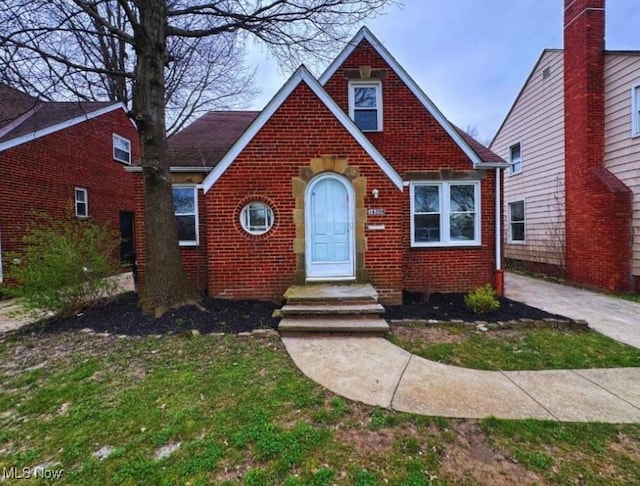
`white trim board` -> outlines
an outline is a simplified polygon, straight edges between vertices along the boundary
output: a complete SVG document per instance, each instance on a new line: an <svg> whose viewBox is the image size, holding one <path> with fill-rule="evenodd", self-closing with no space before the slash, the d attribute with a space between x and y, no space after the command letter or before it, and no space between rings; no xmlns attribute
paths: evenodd
<svg viewBox="0 0 640 486"><path fill-rule="evenodd" d="M436 120L465 154L472 161L474 168L477 166L486 166L475 151L468 145L442 113L382 44L366 27L362 27L355 37L353 38L319 78L319 82L324 86L337 70L346 60L350 54L354 51L361 41L366 39L416 97L426 109Z"/></svg>
<svg viewBox="0 0 640 486"><path fill-rule="evenodd" d="M215 183L273 115L299 84L304 82L375 162L399 190L403 190L402 178L359 129L349 117L327 93L321 85L310 73L304 65L295 72L261 112L203 181L204 193L208 192Z"/></svg>
<svg viewBox="0 0 640 486"><path fill-rule="evenodd" d="M0 144L0 152L19 145L26 143L53 133L73 126L121 108L125 113L127 112L126 107L123 103L119 102L91 112L87 113L40 130L26 134L16 138L8 140ZM132 120L130 121L135 128L135 125Z"/></svg>

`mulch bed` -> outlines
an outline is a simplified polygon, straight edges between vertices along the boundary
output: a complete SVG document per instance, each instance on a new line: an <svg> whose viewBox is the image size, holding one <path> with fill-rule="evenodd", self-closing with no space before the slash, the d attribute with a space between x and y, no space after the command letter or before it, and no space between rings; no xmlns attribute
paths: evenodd
<svg viewBox="0 0 640 486"><path fill-rule="evenodd" d="M99 333L107 333L116 335L143 336L187 332L194 330L204 333L223 333L236 334L242 332L249 332L255 329L277 329L279 319L272 316L273 311L281 306L271 302L229 300L204 297L202 303L205 313L194 306L187 306L167 313L158 319L141 312L138 306L137 295L132 292L122 295L102 305L96 306L70 318L45 320L22 329L21 333L41 332L46 333L79 330L87 328ZM473 314L464 303L464 294L431 294L427 299L417 294L405 293L403 306L387 306L385 317L390 320L401 319L432 319L442 321L460 320L471 322L480 320L488 322L506 321L527 318L532 319L563 318L506 298L500 298L501 306L498 310L481 315Z"/></svg>
<svg viewBox="0 0 640 486"><path fill-rule="evenodd" d="M96 332L104 332L116 335L142 336L186 332L197 329L200 333L232 333L249 332L255 329L276 329L280 320L272 317L273 311L281 306L268 302L216 299L204 297L201 304L207 311L203 311L194 306L186 306L166 313L160 318L156 319L153 315L142 313L138 305L137 294L130 291L103 305L96 306L70 318L60 319L51 319L29 326L25 331L59 332L89 328Z"/></svg>
<svg viewBox="0 0 640 486"><path fill-rule="evenodd" d="M479 315L472 312L464 303L464 294L456 293L447 294L437 293L430 294L428 298L422 294L403 292L403 306L387 306L385 315L386 319L395 320L406 319L437 320L442 321L461 320L467 322L482 321L489 322L510 321L524 318L537 320L550 319L568 319L565 317L550 313L504 297L498 298L501 304L499 309Z"/></svg>

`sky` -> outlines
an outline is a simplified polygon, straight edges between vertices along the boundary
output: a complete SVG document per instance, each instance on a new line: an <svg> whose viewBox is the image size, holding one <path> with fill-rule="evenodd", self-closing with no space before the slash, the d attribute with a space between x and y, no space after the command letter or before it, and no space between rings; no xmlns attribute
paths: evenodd
<svg viewBox="0 0 640 486"><path fill-rule="evenodd" d="M450 121L462 128L476 127L479 141L487 142L492 139L542 52L546 48L562 48L563 0L400 0L404 5L388 7L383 15L366 21L366 25ZM640 0L608 0L606 6L606 50L640 50ZM287 79L290 73L282 73L277 64L266 58L263 49L253 48L246 61L257 68L257 79L262 92L249 108L261 110ZM321 73L325 66L315 67L314 72ZM355 25L353 35L359 30L360 25Z"/></svg>

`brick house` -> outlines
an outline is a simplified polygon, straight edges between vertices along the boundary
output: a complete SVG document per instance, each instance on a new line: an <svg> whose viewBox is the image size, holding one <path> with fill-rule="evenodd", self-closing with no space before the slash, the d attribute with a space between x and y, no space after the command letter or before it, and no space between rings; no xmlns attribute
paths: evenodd
<svg viewBox="0 0 640 486"><path fill-rule="evenodd" d="M564 49L545 49L489 147L512 164L504 179L506 239L503 252L508 263L544 273L563 274L570 280L586 286L617 292L640 291L640 135L640 51L610 51L604 49L605 15L605 0L566 0L564 14Z"/></svg>
<svg viewBox="0 0 640 486"><path fill-rule="evenodd" d="M123 169L139 156L137 133L122 104L110 102L44 102L5 85L0 86L0 284L3 278L2 268L8 264L6 253L20 250L26 226L35 212L45 212L55 217L62 216L71 204L78 218L87 218L108 225L123 238L120 250L122 259L130 259L133 253L134 195L134 176Z"/></svg>
<svg viewBox="0 0 640 486"><path fill-rule="evenodd" d="M504 161L452 125L366 27L360 31L317 81L303 66L296 71L262 112L210 112L169 139L174 198L183 261L193 283L200 290L216 297L280 300L290 284L315 282L371 282L384 303L400 303L403 290L424 292L469 290L500 277L499 208L500 170L506 166ZM142 181L137 179L137 208L142 206ZM138 254L138 268L143 281L145 254ZM144 248L143 233L138 231L137 248Z"/></svg>

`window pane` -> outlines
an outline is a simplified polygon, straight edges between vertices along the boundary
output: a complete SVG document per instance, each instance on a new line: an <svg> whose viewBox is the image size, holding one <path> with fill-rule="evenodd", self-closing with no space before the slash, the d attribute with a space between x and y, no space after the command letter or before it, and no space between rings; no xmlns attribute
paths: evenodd
<svg viewBox="0 0 640 486"><path fill-rule="evenodd" d="M196 234L195 215L191 216L176 216L176 220L178 231L178 236L180 241L196 241Z"/></svg>
<svg viewBox="0 0 640 486"><path fill-rule="evenodd" d="M511 239L514 241L525 241L525 225L522 221L518 223L512 223L511 226Z"/></svg>
<svg viewBox="0 0 640 486"><path fill-rule="evenodd" d="M510 148L510 157L512 162L516 162L515 161L521 158L521 153L520 144L516 144Z"/></svg>
<svg viewBox="0 0 640 486"><path fill-rule="evenodd" d="M378 130L377 119L377 110L363 110L359 109L354 112L354 120L357 126L362 130Z"/></svg>
<svg viewBox="0 0 640 486"><path fill-rule="evenodd" d="M195 214L195 205L194 190L191 188L173 188L173 196L174 210L176 214Z"/></svg>
<svg viewBox="0 0 640 486"><path fill-rule="evenodd" d="M524 221L524 204L525 203L521 202L510 203L511 215L511 221L513 222L520 221Z"/></svg>
<svg viewBox="0 0 640 486"><path fill-rule="evenodd" d="M85 192L81 190L76 190L75 195L76 201L79 202L86 202L85 199Z"/></svg>
<svg viewBox="0 0 640 486"><path fill-rule="evenodd" d="M86 204L82 202L78 202L77 204L76 202L76 212L77 216L87 216L87 211Z"/></svg>
<svg viewBox="0 0 640 486"><path fill-rule="evenodd" d="M376 93L377 89L374 87L355 87L354 90L354 106L357 108L375 108L377 105L377 99Z"/></svg>
<svg viewBox="0 0 640 486"><path fill-rule="evenodd" d="M450 215L450 239L453 241L469 241L475 239L475 217L473 213L458 213Z"/></svg>
<svg viewBox="0 0 640 486"><path fill-rule="evenodd" d="M430 214L428 215L414 215L414 238L415 242L440 242L440 215L436 214Z"/></svg>
<svg viewBox="0 0 640 486"><path fill-rule="evenodd" d="M440 211L439 198L439 190L438 186L415 186L414 191L414 209L416 213L425 213L427 212L436 213Z"/></svg>
<svg viewBox="0 0 640 486"><path fill-rule="evenodd" d="M451 197L450 207L452 212L475 212L475 193L474 186L470 185L452 185L450 188L450 199Z"/></svg>
<svg viewBox="0 0 640 486"><path fill-rule="evenodd" d="M267 227L267 220L266 209L264 205L260 204L252 204L249 209L249 227L252 229L263 229Z"/></svg>

